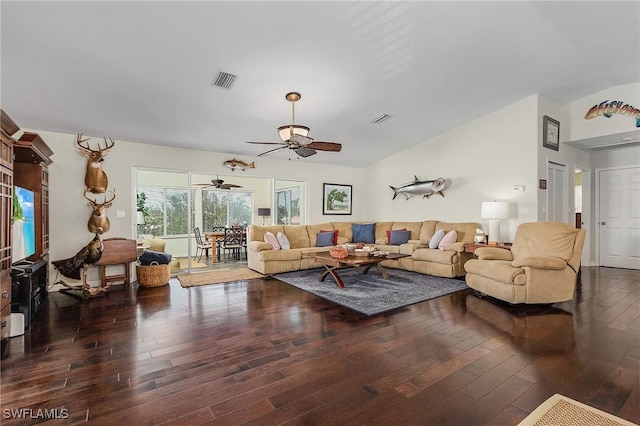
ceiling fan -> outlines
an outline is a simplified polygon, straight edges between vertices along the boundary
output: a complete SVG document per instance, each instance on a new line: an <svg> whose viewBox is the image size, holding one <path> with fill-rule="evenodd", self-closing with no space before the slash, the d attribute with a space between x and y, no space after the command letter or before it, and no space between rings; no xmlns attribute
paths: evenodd
<svg viewBox="0 0 640 426"><path fill-rule="evenodd" d="M242 188L242 186L234 184L224 183L224 180L220 179L218 175L217 178L211 180L211 184L197 184L194 186L202 186L202 189L205 189L211 187L218 189L228 190L232 188Z"/></svg>
<svg viewBox="0 0 640 426"><path fill-rule="evenodd" d="M301 94L297 92L290 92L285 95L285 99L292 103L292 117L291 124L282 126L277 129L282 142L246 142L252 144L279 145L275 148L257 155L261 156L277 152L286 149L292 150L301 157L308 157L317 153L317 151L324 151L337 152L341 151L342 147L341 143L313 141L315 140L307 136L311 128L304 126L295 124L295 103L301 99Z"/></svg>

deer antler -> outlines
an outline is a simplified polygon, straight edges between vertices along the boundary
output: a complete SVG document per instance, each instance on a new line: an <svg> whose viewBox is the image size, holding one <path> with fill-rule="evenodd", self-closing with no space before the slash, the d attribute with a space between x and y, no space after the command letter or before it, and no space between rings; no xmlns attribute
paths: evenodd
<svg viewBox="0 0 640 426"><path fill-rule="evenodd" d="M102 206L106 204L110 203L116 198L116 194L115 189L110 191L113 195L109 200L106 199L107 197L105 193L105 199L102 203L98 203L97 200L93 200L86 196L87 191L86 190L83 192L83 196L86 200L90 202L92 206Z"/></svg>
<svg viewBox="0 0 640 426"><path fill-rule="evenodd" d="M89 151L90 153L91 149L90 150L89 146L87 142L87 146L81 145L85 142L89 141L91 138L82 139L83 133L78 133L76 141L77 145L84 151Z"/></svg>
<svg viewBox="0 0 640 426"><path fill-rule="evenodd" d="M109 138L109 140L108 141L106 137L103 137L104 140L106 144L105 148L101 148L99 143L99 146L98 144L99 152L107 151L115 145L115 142L113 138ZM105 153L101 155L106 155L106 153Z"/></svg>

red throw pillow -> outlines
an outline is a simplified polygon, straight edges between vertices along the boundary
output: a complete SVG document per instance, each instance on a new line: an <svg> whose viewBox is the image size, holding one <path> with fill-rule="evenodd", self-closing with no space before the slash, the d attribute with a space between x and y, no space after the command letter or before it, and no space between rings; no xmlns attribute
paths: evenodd
<svg viewBox="0 0 640 426"><path fill-rule="evenodd" d="M387 230L386 232L387 236L387 244L390 244L391 238L390 234L391 230ZM402 231L406 231L406 228L401 228L403 229L393 229L395 230Z"/></svg>
<svg viewBox="0 0 640 426"><path fill-rule="evenodd" d="M336 230L322 230L319 232L325 233L329 232L333 232L334 233L333 240L333 245L337 245L338 233L340 231Z"/></svg>

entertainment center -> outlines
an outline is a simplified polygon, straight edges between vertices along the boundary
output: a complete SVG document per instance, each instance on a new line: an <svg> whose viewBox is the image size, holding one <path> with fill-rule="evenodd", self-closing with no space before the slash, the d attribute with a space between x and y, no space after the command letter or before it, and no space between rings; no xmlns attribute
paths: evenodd
<svg viewBox="0 0 640 426"><path fill-rule="evenodd" d="M48 165L52 163L50 158L53 153L38 134L24 131L17 140L13 137L21 130L4 111L0 109L1 119L0 170L0 212L2 227L0 237L1 330L2 354L4 356L8 347L11 327L11 312L24 314L25 328L29 328L34 317L47 298L49 237L49 186Z"/></svg>

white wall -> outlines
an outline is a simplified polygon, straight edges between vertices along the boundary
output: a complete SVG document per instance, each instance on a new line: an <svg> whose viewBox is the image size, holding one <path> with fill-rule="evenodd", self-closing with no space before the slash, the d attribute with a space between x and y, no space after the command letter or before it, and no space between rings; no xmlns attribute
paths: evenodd
<svg viewBox="0 0 640 426"><path fill-rule="evenodd" d="M501 236L511 242L518 224L537 220L537 121L538 107L537 96L530 96L518 102L394 155L371 166L366 169L369 217L373 220L403 220L407 221L433 219L451 222L476 222L481 224L484 230L488 232L488 220L480 218L481 202L486 201L506 201L510 203L511 212L510 219L501 221ZM407 201L402 194L392 201L393 193L389 186L399 186L414 179L414 174L424 180L429 180L444 177L448 182L448 187L444 192L445 196L434 195L427 199L415 197ZM514 192L513 187L523 185L525 192Z"/></svg>

